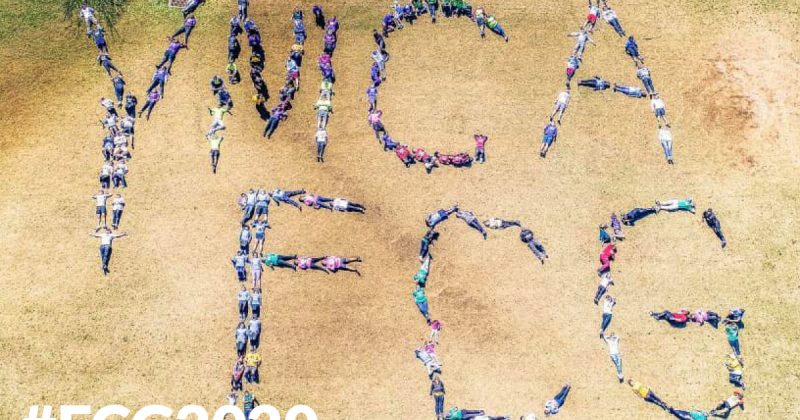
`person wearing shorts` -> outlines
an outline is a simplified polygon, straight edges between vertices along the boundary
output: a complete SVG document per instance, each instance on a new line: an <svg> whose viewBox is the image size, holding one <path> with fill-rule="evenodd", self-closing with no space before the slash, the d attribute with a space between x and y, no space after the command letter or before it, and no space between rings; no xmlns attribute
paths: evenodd
<svg viewBox="0 0 800 420"><path fill-rule="evenodd" d="M255 194L255 219L260 220L266 221L268 219L269 207L271 196L267 191L263 189L259 189Z"/></svg>
<svg viewBox="0 0 800 420"><path fill-rule="evenodd" d="M107 193L103 190L101 190L91 197L95 200L96 206L97 223L96 230L107 226L107 207L106 203L108 198L112 195ZM102 226L100 225L102 220Z"/></svg>
<svg viewBox="0 0 800 420"><path fill-rule="evenodd" d="M545 158L547 153L549 149L553 143L557 138L558 133L558 129L552 119L551 119L547 125L545 126L542 141L542 145L540 149L540 157Z"/></svg>

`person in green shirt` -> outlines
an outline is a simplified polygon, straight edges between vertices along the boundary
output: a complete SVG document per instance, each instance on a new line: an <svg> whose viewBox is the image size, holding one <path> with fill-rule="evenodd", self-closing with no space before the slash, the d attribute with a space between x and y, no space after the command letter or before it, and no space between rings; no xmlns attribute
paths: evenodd
<svg viewBox="0 0 800 420"><path fill-rule="evenodd" d="M485 410L476 410L460 409L457 407L452 407L447 413L445 417L446 420L468 420L473 419L480 416L485 416ZM497 417L496 419L502 420L504 417ZM495 417L488 417L491 419L495 419Z"/></svg>
<svg viewBox="0 0 800 420"><path fill-rule="evenodd" d="M245 391L243 398L243 411L245 419L249 419L249 416L255 407L259 405L259 403L255 396L248 391Z"/></svg>
<svg viewBox="0 0 800 420"><path fill-rule="evenodd" d="M668 200L664 201L656 201L656 205L655 207L658 211L662 210L671 211L688 211L695 214L695 205L691 197L683 200L673 199Z"/></svg>
<svg viewBox="0 0 800 420"><path fill-rule="evenodd" d="M463 0L452 0L452 13L458 17L461 16L466 16L470 17L472 14L472 6L467 3Z"/></svg>
<svg viewBox="0 0 800 420"><path fill-rule="evenodd" d="M735 356L737 357L741 356L739 338L739 329L737 325L732 323L728 323L725 328L725 332L729 343L733 351Z"/></svg>
<svg viewBox="0 0 800 420"><path fill-rule="evenodd" d="M510 41L508 36L502 27L497 21L495 17L487 14L486 21L486 27L496 34L504 38L505 42Z"/></svg>
<svg viewBox="0 0 800 420"><path fill-rule="evenodd" d="M323 92L320 96L317 102L315 103L314 108L317 112L317 128L324 128L327 126L329 115L333 112L332 107L332 103L329 95Z"/></svg>
<svg viewBox="0 0 800 420"><path fill-rule="evenodd" d="M294 260L298 259L296 255L289 256L285 255L281 255L273 253L268 253L263 260L265 265L273 269L276 267L281 267L290 268L296 270L297 268Z"/></svg>
<svg viewBox="0 0 800 420"><path fill-rule="evenodd" d="M219 136L216 133L210 136L206 136L210 146L210 157L211 163L212 173L216 174L217 166L219 161L220 155L220 146L224 138Z"/></svg>
<svg viewBox="0 0 800 420"><path fill-rule="evenodd" d="M207 136L211 136L217 132L221 130L225 130L225 126L223 120L225 114L232 114L228 106L219 106L221 107L208 108L210 114L213 118L211 125L208 131Z"/></svg>
<svg viewBox="0 0 800 420"><path fill-rule="evenodd" d="M431 258L428 254L423 261L417 273L413 277L417 285L424 287L426 283L429 272Z"/></svg>
<svg viewBox="0 0 800 420"><path fill-rule="evenodd" d="M428 300L425 294L425 289L418 284L415 289L412 293L413 297L418 308L421 313L425 318L428 324L430 324L431 320L429 315Z"/></svg>

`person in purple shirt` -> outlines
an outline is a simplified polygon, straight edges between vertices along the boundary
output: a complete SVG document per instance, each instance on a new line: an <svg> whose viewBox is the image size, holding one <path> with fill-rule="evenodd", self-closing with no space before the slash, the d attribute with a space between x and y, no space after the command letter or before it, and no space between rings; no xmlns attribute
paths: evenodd
<svg viewBox="0 0 800 420"><path fill-rule="evenodd" d="M372 86L376 88L382 83L380 67L377 63L373 63L373 64L371 68L371 74Z"/></svg>
<svg viewBox="0 0 800 420"><path fill-rule="evenodd" d="M366 91L366 95L368 100L369 107L368 111L372 111L377 108L377 102L378 90L374 85L373 87L372 85L368 87Z"/></svg>
<svg viewBox="0 0 800 420"><path fill-rule="evenodd" d="M152 91L157 87L161 88L160 89L160 96L164 97L164 91L166 80L168 76L168 71L166 67L159 67L155 72L152 78L152 82L146 91L148 94Z"/></svg>
<svg viewBox="0 0 800 420"><path fill-rule="evenodd" d="M339 26L339 22L336 16L334 16L328 21L326 29L326 32L334 35L338 32Z"/></svg>
<svg viewBox="0 0 800 420"><path fill-rule="evenodd" d="M334 72L333 67L332 64L320 65L320 70L322 74L323 79L332 83L335 83L335 76Z"/></svg>
<svg viewBox="0 0 800 420"><path fill-rule="evenodd" d="M336 47L336 36L332 34L329 33L324 36L324 52L327 54L332 55Z"/></svg>
<svg viewBox="0 0 800 420"><path fill-rule="evenodd" d="M171 75L171 69L178 52L182 49L187 47L186 45L175 39L169 37L167 38L170 42L164 54L162 61L155 67L160 68L166 64L167 64L167 72Z"/></svg>
<svg viewBox="0 0 800 420"><path fill-rule="evenodd" d="M274 132L278 128L279 122L288 118L287 114L283 107L279 105L272 109L271 115L269 119L263 135L269 139Z"/></svg>
<svg viewBox="0 0 800 420"><path fill-rule="evenodd" d="M145 105L142 108L139 113L140 119L142 115L146 110L147 112L146 119L149 120L151 112L156 104L161 98L161 96L157 90L152 90L148 95Z"/></svg>
<svg viewBox="0 0 800 420"><path fill-rule="evenodd" d="M383 33L383 37L388 37L390 33L396 31L396 23L392 14L391 13L384 16L382 21Z"/></svg>
<svg viewBox="0 0 800 420"><path fill-rule="evenodd" d="M551 118L548 124L545 126L543 134L542 145L540 151L540 157L545 158L547 152L554 141L556 140L558 132L557 126L556 126Z"/></svg>
<svg viewBox="0 0 800 420"><path fill-rule="evenodd" d="M192 14L187 17L184 22L183 26L174 33L171 38L175 38L182 34L185 34L185 39L184 44L188 50L188 42L190 35L197 23L195 16Z"/></svg>

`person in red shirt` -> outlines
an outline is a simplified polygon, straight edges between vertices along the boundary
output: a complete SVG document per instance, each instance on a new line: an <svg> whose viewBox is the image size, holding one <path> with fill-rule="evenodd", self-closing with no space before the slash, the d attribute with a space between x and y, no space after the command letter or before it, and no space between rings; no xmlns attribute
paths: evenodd
<svg viewBox="0 0 800 420"><path fill-rule="evenodd" d="M485 144L487 140L488 142L488 137L482 134L474 134L474 138L476 145L475 158L476 162L485 163Z"/></svg>
<svg viewBox="0 0 800 420"><path fill-rule="evenodd" d="M674 325L686 325L689 320L689 311L685 309L681 309L677 312L673 312L666 310L662 312L650 312L650 316L658 321L665 320Z"/></svg>
<svg viewBox="0 0 800 420"><path fill-rule="evenodd" d="M425 165L426 171L427 173L431 173L432 169L437 166L436 161L431 155L421 148L415 148L417 149L412 149L413 157L416 161L421 162Z"/></svg>
<svg viewBox="0 0 800 420"><path fill-rule="evenodd" d="M609 244L604 247L602 252L600 253L599 258L601 265L598 271L598 275L601 275L605 272L610 271L611 261L615 259L616 252L617 252L615 244Z"/></svg>
<svg viewBox="0 0 800 420"><path fill-rule="evenodd" d="M396 155L407 168L414 163L414 159L407 145L399 145L395 150Z"/></svg>

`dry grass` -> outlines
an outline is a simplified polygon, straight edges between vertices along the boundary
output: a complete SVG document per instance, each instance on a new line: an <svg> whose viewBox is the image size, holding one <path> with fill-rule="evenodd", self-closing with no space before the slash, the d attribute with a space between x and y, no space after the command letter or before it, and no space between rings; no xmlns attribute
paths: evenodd
<svg viewBox="0 0 800 420"><path fill-rule="evenodd" d="M616 7L625 28L638 36L675 126L676 167L664 165L648 103L584 91L575 92L560 138L545 162L536 157L541 127L561 84L564 61L572 42L564 36L582 21L585 3L575 2L486 2L512 36L508 46L491 37L481 41L468 22L443 22L434 29L426 20L390 38L390 80L381 91L388 127L401 139L427 147L471 148L470 134L477 129L489 134L488 163L469 170L409 171L377 147L365 122L371 27L376 26L384 6L335 0L325 8L343 21L335 63L338 78L327 163L317 166L312 155L314 88L320 79L312 64L305 67L296 109L271 142L259 137L263 127L247 100L252 88L248 82L234 88L235 116L229 119L219 175L209 174L203 133L207 125L208 79L224 70L226 20L234 4L213 3L200 10L191 51L181 52L166 94L149 124L140 124L123 229L132 234L116 244L111 276L100 276L95 242L86 235L93 225L91 195L100 158L97 98L112 92L88 42L65 27L45 37L47 29L33 27L4 41L1 114L5 131L0 146L0 334L0 418L18 418L34 403L122 403L132 407L156 402L174 406L195 402L211 407L224 403L234 351L235 281L228 260L236 245L236 195L252 185L300 187L364 202L370 211L364 216L333 216L316 212L273 211L269 247L284 252L359 254L365 259L363 277L266 273L264 384L255 389L261 400L284 410L297 403L308 403L325 419L427 418L432 412L425 376L411 350L426 330L409 296L424 213L455 201L479 214L520 218L541 236L553 257L541 268L510 231L485 241L458 222L446 223L436 247L429 292L433 314L445 322L441 350L449 403L511 414L537 410L566 380L575 387L560 418L664 418L617 383L603 343L596 337L600 311L590 302L595 287L596 227L608 213L672 196L687 196L718 211L731 244L724 252L697 216L661 215L630 230L616 269L618 306L612 329L621 334L625 370L675 406L709 408L730 391L721 360L727 348L722 332L693 328L678 332L648 320L645 311L656 308L745 306L748 312L742 343L747 363L748 409L735 418L798 418L798 245L798 43L791 9L730 2L706 9L701 2L623 2ZM178 12L152 12L150 1L134 2L111 42L111 52L136 92L141 92L162 52L164 36L180 24ZM251 8L264 31L270 87L275 90L290 43L290 4L256 4ZM632 83L636 80L618 37L602 26L580 72ZM309 62L321 48L320 32L310 28Z"/></svg>

